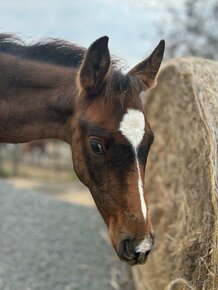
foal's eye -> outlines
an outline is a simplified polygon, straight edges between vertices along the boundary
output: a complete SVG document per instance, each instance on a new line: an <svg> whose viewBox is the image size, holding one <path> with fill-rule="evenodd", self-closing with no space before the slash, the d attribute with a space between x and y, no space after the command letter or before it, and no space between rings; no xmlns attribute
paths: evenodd
<svg viewBox="0 0 218 290"><path fill-rule="evenodd" d="M90 140L90 145L93 152L93 153L98 154L103 154L105 153L100 142L97 140Z"/></svg>

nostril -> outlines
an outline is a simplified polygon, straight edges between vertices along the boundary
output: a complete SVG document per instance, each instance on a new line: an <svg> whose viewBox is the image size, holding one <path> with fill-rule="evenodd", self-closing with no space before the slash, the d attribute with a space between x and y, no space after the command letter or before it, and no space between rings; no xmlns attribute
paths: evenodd
<svg viewBox="0 0 218 290"><path fill-rule="evenodd" d="M135 248L134 243L130 240L128 239L124 241L124 247L125 251L129 256L133 256L135 252Z"/></svg>
<svg viewBox="0 0 218 290"><path fill-rule="evenodd" d="M133 241L129 239L126 239L122 241L120 245L120 252L122 257L126 260L130 260L135 258L135 248L134 243Z"/></svg>
<svg viewBox="0 0 218 290"><path fill-rule="evenodd" d="M147 257L151 251L152 250L148 250L145 254Z"/></svg>
<svg viewBox="0 0 218 290"><path fill-rule="evenodd" d="M146 262L149 254L151 251L152 250L148 250L144 252L137 252L137 257L136 255L137 262L138 264L142 264Z"/></svg>

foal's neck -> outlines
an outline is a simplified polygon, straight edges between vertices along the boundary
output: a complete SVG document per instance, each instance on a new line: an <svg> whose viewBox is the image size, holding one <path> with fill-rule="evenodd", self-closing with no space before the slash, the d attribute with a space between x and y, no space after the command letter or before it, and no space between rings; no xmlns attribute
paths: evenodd
<svg viewBox="0 0 218 290"><path fill-rule="evenodd" d="M75 98L76 93L75 76L76 70L50 65L36 63L24 60L21 62L15 58L7 55L0 54L0 143L21 143L39 139L61 139L69 143L71 138L71 127L70 123L73 115Z"/></svg>

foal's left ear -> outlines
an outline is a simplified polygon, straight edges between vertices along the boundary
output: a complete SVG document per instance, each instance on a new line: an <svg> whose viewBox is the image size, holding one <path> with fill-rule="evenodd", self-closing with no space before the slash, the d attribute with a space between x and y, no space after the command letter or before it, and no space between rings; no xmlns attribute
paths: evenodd
<svg viewBox="0 0 218 290"><path fill-rule="evenodd" d="M163 58L165 46L165 41L161 40L157 47L154 50L148 58L141 62L133 68L127 73L130 75L135 75L142 80L147 87L153 87L155 84L155 80Z"/></svg>
<svg viewBox="0 0 218 290"><path fill-rule="evenodd" d="M106 78L108 72L110 67L110 55L108 47L108 42L109 38L107 36L103 36L91 44L86 53L82 64L80 68L79 75L79 84L82 90L85 90L89 94L97 94L102 88Z"/></svg>

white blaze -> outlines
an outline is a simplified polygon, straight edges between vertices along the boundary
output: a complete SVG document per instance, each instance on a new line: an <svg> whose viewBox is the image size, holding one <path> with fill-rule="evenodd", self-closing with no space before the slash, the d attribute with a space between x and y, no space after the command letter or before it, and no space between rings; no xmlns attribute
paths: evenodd
<svg viewBox="0 0 218 290"><path fill-rule="evenodd" d="M119 129L123 136L125 136L130 143L132 145L135 156L136 166L138 174L138 188L140 199L141 207L144 218L146 222L146 216L147 210L144 198L143 185L140 170L138 158L138 154L137 150L142 140L144 135L145 123L145 119L143 114L141 111L133 109L128 109L126 114L123 117L122 121L121 121Z"/></svg>

